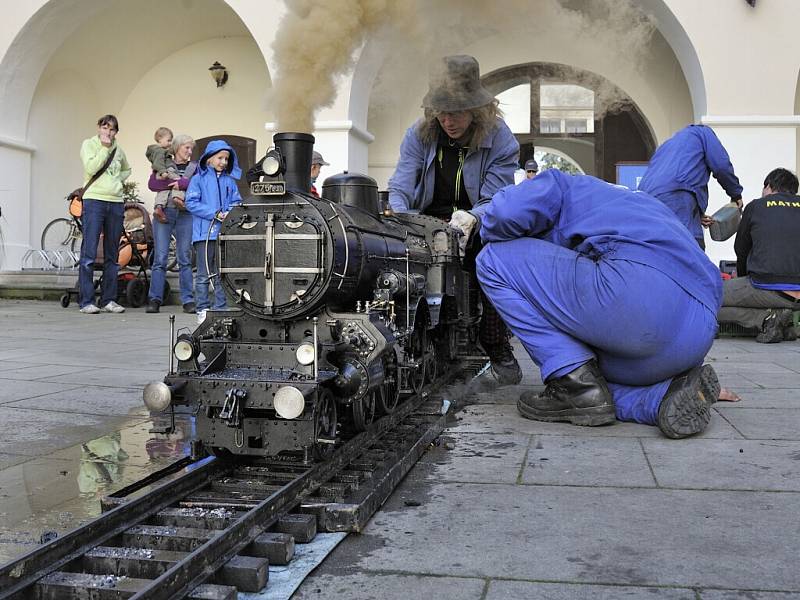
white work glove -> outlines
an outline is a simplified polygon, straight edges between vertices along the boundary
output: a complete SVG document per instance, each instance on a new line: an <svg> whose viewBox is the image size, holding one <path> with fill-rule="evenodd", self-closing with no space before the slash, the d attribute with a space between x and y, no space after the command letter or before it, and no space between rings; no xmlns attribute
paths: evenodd
<svg viewBox="0 0 800 600"><path fill-rule="evenodd" d="M449 226L461 232L461 236L459 239L459 250L462 257L465 255L466 246L475 227L478 221L476 217L467 211L461 210L457 210L452 215Z"/></svg>

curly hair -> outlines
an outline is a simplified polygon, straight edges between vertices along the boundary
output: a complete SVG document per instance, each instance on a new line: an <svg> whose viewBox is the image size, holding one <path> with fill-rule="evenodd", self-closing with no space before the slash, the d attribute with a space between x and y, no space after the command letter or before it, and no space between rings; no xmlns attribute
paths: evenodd
<svg viewBox="0 0 800 600"><path fill-rule="evenodd" d="M490 103L470 110L473 119L468 130L472 132L469 145L476 148L492 131L496 126L497 119L504 116L499 106L499 102L496 98ZM438 115L446 111L438 111L426 108L424 112L424 117L420 122L417 128L417 135L424 144L437 143L443 130L437 119Z"/></svg>

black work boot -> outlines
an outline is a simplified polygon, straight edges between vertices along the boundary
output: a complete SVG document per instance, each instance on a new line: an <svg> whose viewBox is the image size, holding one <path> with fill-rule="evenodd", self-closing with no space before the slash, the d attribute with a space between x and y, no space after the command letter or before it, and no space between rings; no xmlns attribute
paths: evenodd
<svg viewBox="0 0 800 600"><path fill-rule="evenodd" d="M565 375L548 381L543 393L524 392L517 403L518 411L526 418L544 421L567 421L575 425L594 426L607 424L615 422L615 407L612 395L603 376L600 371L596 361L593 359Z"/></svg>
<svg viewBox="0 0 800 600"><path fill-rule="evenodd" d="M704 431L710 420L710 407L719 397L721 387L712 365L704 365L689 370L675 377L667 390L659 407L658 418L658 426L664 435L671 438L684 438Z"/></svg>
<svg viewBox="0 0 800 600"><path fill-rule="evenodd" d="M189 314L195 314L196 312L196 304L193 302L188 302L184 304L183 305L183 312Z"/></svg>
<svg viewBox="0 0 800 600"><path fill-rule="evenodd" d="M152 299L148 302L145 313L160 313L160 304L161 304L158 300Z"/></svg>
<svg viewBox="0 0 800 600"><path fill-rule="evenodd" d="M490 359L492 372L500 385L514 385L519 384L522 378L522 371L514 355L509 341L505 339L502 343L493 345L486 345L486 352Z"/></svg>
<svg viewBox="0 0 800 600"><path fill-rule="evenodd" d="M793 332L792 323L792 311L789 309L771 309L763 322L761 330L756 337L756 341L760 343L779 343L785 339L785 332L788 337ZM787 331L792 328L791 332Z"/></svg>

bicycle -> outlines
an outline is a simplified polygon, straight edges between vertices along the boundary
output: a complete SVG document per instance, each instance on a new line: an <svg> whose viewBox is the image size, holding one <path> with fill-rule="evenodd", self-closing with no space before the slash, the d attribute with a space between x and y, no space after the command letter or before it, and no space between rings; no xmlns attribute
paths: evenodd
<svg viewBox="0 0 800 600"><path fill-rule="evenodd" d="M70 218L62 217L54 219L45 226L41 238L41 247L51 265L57 268L74 268L79 262L79 255L82 238L82 224L79 218L72 216Z"/></svg>

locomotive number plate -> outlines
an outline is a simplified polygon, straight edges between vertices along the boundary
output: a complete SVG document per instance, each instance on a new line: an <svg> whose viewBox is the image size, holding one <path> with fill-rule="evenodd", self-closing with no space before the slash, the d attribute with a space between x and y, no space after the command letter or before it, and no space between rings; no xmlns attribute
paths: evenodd
<svg viewBox="0 0 800 600"><path fill-rule="evenodd" d="M285 182L251 182L250 187L252 195L282 195L286 193L286 186Z"/></svg>

